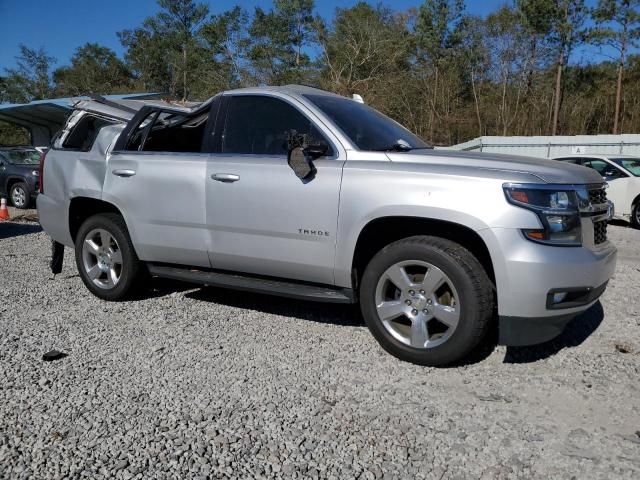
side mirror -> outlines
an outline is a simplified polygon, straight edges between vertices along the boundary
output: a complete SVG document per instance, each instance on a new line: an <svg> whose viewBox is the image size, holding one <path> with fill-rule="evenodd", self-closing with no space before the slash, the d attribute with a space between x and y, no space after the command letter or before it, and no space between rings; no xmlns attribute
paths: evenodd
<svg viewBox="0 0 640 480"><path fill-rule="evenodd" d="M313 144L307 145L304 149L304 153L310 157L314 159L324 156L328 150L328 145L324 143L319 143L317 144Z"/></svg>
<svg viewBox="0 0 640 480"><path fill-rule="evenodd" d="M311 156L305 152L305 149L301 147L296 147L288 151L288 163L298 178L304 181L310 181L316 175L316 169L313 164Z"/></svg>
<svg viewBox="0 0 640 480"><path fill-rule="evenodd" d="M617 172L614 170L608 170L604 172L604 176L607 177L613 177L617 176Z"/></svg>

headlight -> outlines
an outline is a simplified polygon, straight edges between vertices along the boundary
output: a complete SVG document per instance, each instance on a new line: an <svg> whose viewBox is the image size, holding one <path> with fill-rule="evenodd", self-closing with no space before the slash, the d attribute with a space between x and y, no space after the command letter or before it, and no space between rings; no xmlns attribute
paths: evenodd
<svg viewBox="0 0 640 480"><path fill-rule="evenodd" d="M504 184L504 189L507 200L514 205L531 210L537 214L542 224L543 229L524 229L523 234L530 240L548 245L565 246L582 246L581 220L579 210L580 200L574 188L566 189L557 186L535 185L526 185Z"/></svg>
<svg viewBox="0 0 640 480"><path fill-rule="evenodd" d="M38 170L34 170L30 173L34 176L39 176L39 172Z"/></svg>

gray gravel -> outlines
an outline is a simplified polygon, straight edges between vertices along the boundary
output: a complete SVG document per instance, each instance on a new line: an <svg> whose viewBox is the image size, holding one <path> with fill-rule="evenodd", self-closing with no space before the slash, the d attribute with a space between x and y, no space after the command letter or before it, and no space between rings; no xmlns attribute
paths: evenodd
<svg viewBox="0 0 640 480"><path fill-rule="evenodd" d="M53 279L48 269L50 243L35 224L0 224L0 478L331 478L335 479L422 478L449 479L540 478L640 478L640 232L621 226L611 226L611 237L621 247L619 267L601 303L572 323L562 337L542 346L514 349L487 345L467 364L447 369L430 369L399 362L380 349L353 308L302 302L156 281L145 298L125 303L106 303L90 295L77 276L72 255L68 250L62 274ZM42 362L42 355L53 348L69 355L59 361Z"/></svg>

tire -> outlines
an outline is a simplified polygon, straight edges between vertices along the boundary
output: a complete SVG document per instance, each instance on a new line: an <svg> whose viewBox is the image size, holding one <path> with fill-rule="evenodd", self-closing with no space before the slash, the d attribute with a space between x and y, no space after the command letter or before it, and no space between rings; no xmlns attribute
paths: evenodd
<svg viewBox="0 0 640 480"><path fill-rule="evenodd" d="M461 360L477 346L486 334L493 316L494 300L492 284L480 262L467 250L459 244L438 237L424 236L415 236L392 243L376 254L365 269L360 288L360 301L363 317L373 335L384 349L401 360L425 366L444 366Z"/></svg>
<svg viewBox="0 0 640 480"><path fill-rule="evenodd" d="M633 206L632 210L631 219L631 226L636 229L640 229L640 202L638 202Z"/></svg>
<svg viewBox="0 0 640 480"><path fill-rule="evenodd" d="M125 222L120 215L112 213L105 213L90 217L82 224L76 236L75 243L75 255L78 271L85 285L93 294L102 299L110 301L124 300L133 294L144 269L133 247Z"/></svg>
<svg viewBox="0 0 640 480"><path fill-rule="evenodd" d="M29 207L31 195L28 186L25 182L17 182L12 185L10 189L9 196L11 203L15 208L22 209L26 209Z"/></svg>

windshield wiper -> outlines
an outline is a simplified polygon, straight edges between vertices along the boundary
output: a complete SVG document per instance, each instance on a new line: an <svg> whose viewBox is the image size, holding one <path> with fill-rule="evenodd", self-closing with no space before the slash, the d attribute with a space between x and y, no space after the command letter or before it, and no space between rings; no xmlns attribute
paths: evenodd
<svg viewBox="0 0 640 480"><path fill-rule="evenodd" d="M414 148L413 147L400 143L394 143L394 144L388 147L381 148L377 149L373 149L373 151L381 151L386 152L390 151L397 152L406 152L410 151Z"/></svg>

